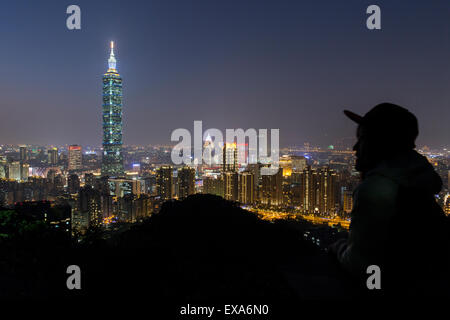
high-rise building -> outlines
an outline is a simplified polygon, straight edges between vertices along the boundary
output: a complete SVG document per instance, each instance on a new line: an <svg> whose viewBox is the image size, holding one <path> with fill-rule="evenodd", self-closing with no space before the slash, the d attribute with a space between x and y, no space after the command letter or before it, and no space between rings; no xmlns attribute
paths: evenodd
<svg viewBox="0 0 450 320"><path fill-rule="evenodd" d="M58 163L58 149L56 148L52 148L47 151L48 157L48 164L52 166L56 166Z"/></svg>
<svg viewBox="0 0 450 320"><path fill-rule="evenodd" d="M236 143L225 143L223 149L223 161L222 166L223 172L237 172L238 168L238 162L237 147Z"/></svg>
<svg viewBox="0 0 450 320"><path fill-rule="evenodd" d="M238 199L238 173L236 172L228 171L223 173L224 191L224 197L226 200L237 201Z"/></svg>
<svg viewBox="0 0 450 320"><path fill-rule="evenodd" d="M111 49L110 56L108 60L108 64L109 68L103 77L103 103L102 107L103 113L103 138L102 171L102 176L118 177L123 176L124 173L122 147L122 79L116 69L116 60L114 54L114 43L111 41Z"/></svg>
<svg viewBox="0 0 450 320"><path fill-rule="evenodd" d="M327 167L323 167L320 171L319 192L319 212L325 214L331 214L336 212L336 186L337 180L335 171Z"/></svg>
<svg viewBox="0 0 450 320"><path fill-rule="evenodd" d="M78 170L82 169L82 151L81 146L75 145L70 145L68 151L68 170Z"/></svg>
<svg viewBox="0 0 450 320"><path fill-rule="evenodd" d="M63 175L59 174L55 176L54 181L54 188L56 192L62 192L64 189L64 187L66 180Z"/></svg>
<svg viewBox="0 0 450 320"><path fill-rule="evenodd" d="M161 167L157 169L156 178L156 184L157 194L160 196L161 200L168 200L173 198L172 183L172 167L170 166L161 166Z"/></svg>
<svg viewBox="0 0 450 320"><path fill-rule="evenodd" d="M289 190L288 202L290 206L293 206L298 208L301 207L302 201L302 186L299 182L294 182L289 185L288 184Z"/></svg>
<svg viewBox="0 0 450 320"><path fill-rule="evenodd" d="M21 167L21 163L18 161L13 161L15 162L11 162L8 166L8 178L10 179L17 180L17 181L21 180L21 173L22 175Z"/></svg>
<svg viewBox="0 0 450 320"><path fill-rule="evenodd" d="M47 175L47 179L49 183L54 184L54 181L57 173L56 170L52 169L50 169L49 171L48 169Z"/></svg>
<svg viewBox="0 0 450 320"><path fill-rule="evenodd" d="M203 163L202 168L205 169L210 169L218 167L220 167L221 159L219 158L219 154L215 154L215 151L214 153L216 143L212 139L210 135L208 134L205 139L204 141L203 150Z"/></svg>
<svg viewBox="0 0 450 320"><path fill-rule="evenodd" d="M349 213L352 211L353 205L353 200L352 191L345 190L343 193L343 210L345 213Z"/></svg>
<svg viewBox="0 0 450 320"><path fill-rule="evenodd" d="M96 176L95 178L94 174L90 173L86 173L84 176L85 184L85 186L89 186L93 187L95 186L95 182Z"/></svg>
<svg viewBox="0 0 450 320"><path fill-rule="evenodd" d="M258 199L258 195L261 177L260 173L261 167L262 165L259 163L255 163L253 164L248 164L247 169L247 171L251 172L254 176L254 200L257 201Z"/></svg>
<svg viewBox="0 0 450 320"><path fill-rule="evenodd" d="M68 185L68 191L70 194L74 194L78 192L80 188L80 180L77 174L70 174L68 177L67 183Z"/></svg>
<svg viewBox="0 0 450 320"><path fill-rule="evenodd" d="M6 166L6 165L3 167L4 175L8 177L10 179L18 181L26 181L28 180L29 172L29 165L20 161L13 161Z"/></svg>
<svg viewBox="0 0 450 320"><path fill-rule="evenodd" d="M7 177L7 170L5 165L3 165L0 161L0 179L3 179Z"/></svg>
<svg viewBox="0 0 450 320"><path fill-rule="evenodd" d="M126 196L118 200L119 214L120 220L129 222L133 223L137 221L141 220L151 215L153 210L152 202L152 198L147 195L135 196L137 195L126 195Z"/></svg>
<svg viewBox="0 0 450 320"><path fill-rule="evenodd" d="M80 220L82 223L84 228L91 226L97 226L101 224L103 218L101 210L101 195L99 191L94 189L90 187L85 187L80 189L78 197L78 201L76 210L78 216L76 220Z"/></svg>
<svg viewBox="0 0 450 320"><path fill-rule="evenodd" d="M313 169L310 167L306 167L300 175L302 190L302 198L301 204L305 213L314 214L330 214L336 212L336 173L327 167L319 169Z"/></svg>
<svg viewBox="0 0 450 320"><path fill-rule="evenodd" d="M190 167L183 167L178 170L178 178L179 194L179 198L182 199L186 198L186 197L195 193L195 169Z"/></svg>
<svg viewBox="0 0 450 320"><path fill-rule="evenodd" d="M108 180L109 194L116 197L123 197L127 195L134 195L139 196L141 193L141 181L133 179L116 178L112 178Z"/></svg>
<svg viewBox="0 0 450 320"><path fill-rule="evenodd" d="M26 146L21 146L19 147L20 153L20 161L23 163L27 161L28 159L28 151Z"/></svg>
<svg viewBox="0 0 450 320"><path fill-rule="evenodd" d="M287 155L283 155L280 159L279 161L279 165L283 170L283 176L288 177L290 177L292 173L292 160L291 156Z"/></svg>
<svg viewBox="0 0 450 320"><path fill-rule="evenodd" d="M265 205L272 206L281 206L283 203L283 184L282 186L283 180L283 169L279 168L278 172L273 175L262 175L262 179L261 196L260 202Z"/></svg>
<svg viewBox="0 0 450 320"><path fill-rule="evenodd" d="M224 183L223 176L209 176L203 178L203 193L207 194L211 194L219 196L224 197Z"/></svg>
<svg viewBox="0 0 450 320"><path fill-rule="evenodd" d="M303 156L297 156L293 155L289 157L291 158L292 171L295 172L302 172L307 166L307 161L305 157Z"/></svg>
<svg viewBox="0 0 450 320"><path fill-rule="evenodd" d="M154 195L156 191L156 176L154 175L150 175L152 176L145 177L144 180L144 193L152 195Z"/></svg>
<svg viewBox="0 0 450 320"><path fill-rule="evenodd" d="M248 171L245 171L240 174L239 173L238 182L238 201L243 204L253 204L255 199L254 188L254 179L255 177L253 173Z"/></svg>
<svg viewBox="0 0 450 320"><path fill-rule="evenodd" d="M27 181L29 176L29 164L25 163L21 163L21 180L23 181Z"/></svg>

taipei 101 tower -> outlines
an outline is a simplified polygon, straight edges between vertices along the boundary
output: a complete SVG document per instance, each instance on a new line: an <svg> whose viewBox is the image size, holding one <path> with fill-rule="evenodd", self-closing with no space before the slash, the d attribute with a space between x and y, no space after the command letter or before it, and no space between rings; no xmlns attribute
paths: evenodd
<svg viewBox="0 0 450 320"><path fill-rule="evenodd" d="M103 144L102 165L101 172L102 176L117 177L123 176L124 173L122 147L122 79L116 69L116 59L114 55L114 42L111 42L111 49L110 56L108 60L108 70L103 76L103 103L102 107L103 121Z"/></svg>

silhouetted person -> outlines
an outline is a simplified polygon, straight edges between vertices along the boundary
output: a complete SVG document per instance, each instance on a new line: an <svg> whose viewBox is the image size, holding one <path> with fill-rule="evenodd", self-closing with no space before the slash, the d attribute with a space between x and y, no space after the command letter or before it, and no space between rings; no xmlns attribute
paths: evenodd
<svg viewBox="0 0 450 320"><path fill-rule="evenodd" d="M362 181L354 192L354 204L351 216L351 225L348 239L339 241L331 246L331 251L335 253L342 267L357 278L365 287L367 276L367 266L378 265L381 269L381 287L387 293L401 293L407 295L436 295L447 294L448 287L448 257L450 253L448 245L448 220L436 202L435 195L441 190L442 181L426 158L415 151L415 140L418 134L418 123L416 117L406 109L390 103L384 103L376 106L362 117L345 109L345 114L358 124L357 133L358 140L353 149L356 153L356 169L361 173Z"/></svg>

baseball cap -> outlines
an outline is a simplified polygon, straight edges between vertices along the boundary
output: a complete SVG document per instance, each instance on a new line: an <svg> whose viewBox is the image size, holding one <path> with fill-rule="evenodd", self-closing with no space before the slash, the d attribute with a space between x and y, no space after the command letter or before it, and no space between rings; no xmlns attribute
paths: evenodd
<svg viewBox="0 0 450 320"><path fill-rule="evenodd" d="M405 108L391 103L382 103L375 106L363 116L361 116L349 110L344 110L344 114L352 120L365 128L374 136L380 139L387 140L397 143L407 144L413 148L415 147L414 142L418 134L418 121L414 114L413 114Z"/></svg>

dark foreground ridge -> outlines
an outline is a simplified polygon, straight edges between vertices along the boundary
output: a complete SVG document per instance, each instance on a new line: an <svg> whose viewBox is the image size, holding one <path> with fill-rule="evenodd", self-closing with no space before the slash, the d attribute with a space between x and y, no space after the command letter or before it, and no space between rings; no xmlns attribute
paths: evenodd
<svg viewBox="0 0 450 320"><path fill-rule="evenodd" d="M36 226L24 236L17 235L13 243L3 240L1 248L2 252L1 297L19 299L111 299L165 303L260 303L292 302L306 300L344 300L362 297L361 292L339 268L333 258L322 251L313 243L304 239L302 232L307 226L297 222L280 221L275 223L260 220L256 215L241 208L237 204L215 196L198 194L181 201L166 202L160 212L141 224L105 239L104 233L91 233L81 245L75 245L58 233L51 233ZM81 268L82 290L68 290L66 286L66 268L70 265L77 265Z"/></svg>

